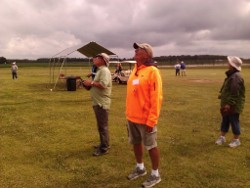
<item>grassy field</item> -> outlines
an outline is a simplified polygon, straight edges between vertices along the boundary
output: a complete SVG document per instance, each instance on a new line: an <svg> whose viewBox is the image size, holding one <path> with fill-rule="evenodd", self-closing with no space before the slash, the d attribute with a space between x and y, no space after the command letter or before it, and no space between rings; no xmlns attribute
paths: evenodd
<svg viewBox="0 0 250 188"><path fill-rule="evenodd" d="M96 124L90 98L89 92L83 89L77 89L77 91L69 92L64 87L50 93L48 85L49 79L49 69L42 67L19 67L19 80L11 80L10 68L0 68L0 188L7 188L65 188L79 188L101 187L114 188L130 188L139 187L146 177L142 177L130 182L125 178L134 167L135 163L133 153L127 139L125 111L126 86L114 84L113 89L109 123L110 129L111 149L109 154L101 157L92 157L93 147L99 140L97 133ZM227 188L236 187L241 188L250 187L250 104L249 100L250 68L243 68L243 74L247 90L245 109L241 117L242 134L241 139L242 145L234 149L229 148L227 144L222 146L216 146L214 143L219 134L220 122L218 92L225 77L226 68L194 68L187 70L187 77L175 77L173 69L161 69L164 87L164 100L158 127L158 143L161 154L160 172L162 177L162 182L155 187L162 188ZM89 71L85 68L68 68L68 74L85 75ZM145 166L150 170L150 163L149 156L145 152ZM232 137L231 129L227 136L228 143ZM64 85L63 81L58 85Z"/></svg>

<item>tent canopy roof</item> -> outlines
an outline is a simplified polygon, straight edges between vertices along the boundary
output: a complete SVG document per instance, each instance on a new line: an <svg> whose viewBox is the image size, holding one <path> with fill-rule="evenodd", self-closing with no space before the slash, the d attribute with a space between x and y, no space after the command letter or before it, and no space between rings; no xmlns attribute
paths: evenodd
<svg viewBox="0 0 250 188"><path fill-rule="evenodd" d="M77 51L85 56L89 58L89 57L93 57L99 54L100 53L105 53L109 55L113 55L115 56L116 54L107 49L95 42L89 42L89 43L83 46L81 45L74 46L66 49L53 56L53 58L66 57L72 53L76 51Z"/></svg>

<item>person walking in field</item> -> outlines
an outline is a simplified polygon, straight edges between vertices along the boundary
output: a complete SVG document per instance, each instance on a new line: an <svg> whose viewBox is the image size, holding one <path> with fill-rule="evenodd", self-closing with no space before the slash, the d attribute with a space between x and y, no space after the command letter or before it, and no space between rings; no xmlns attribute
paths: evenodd
<svg viewBox="0 0 250 188"><path fill-rule="evenodd" d="M239 139L239 137L241 133L240 128L239 117L241 112L243 111L245 99L245 90L244 81L240 73L241 72L241 68L242 62L240 58L233 56L229 56L227 57L228 61L228 71L226 71L226 79L225 79L220 91L219 99L220 99L222 119L221 126L221 134L217 141L216 142L217 145L221 145L225 143L226 141L225 136L229 129L230 124L234 135L234 138L229 145L229 146L233 148L239 146L241 143Z"/></svg>
<svg viewBox="0 0 250 188"><path fill-rule="evenodd" d="M18 65L17 67L16 62L13 62L11 67L12 77L13 80L19 78L17 77Z"/></svg>
<svg viewBox="0 0 250 188"><path fill-rule="evenodd" d="M159 152L157 145L157 124L160 113L162 102L162 81L160 73L154 62L152 58L153 54L152 47L148 44L144 43L142 44L134 43L135 52L134 59L136 60L136 64L128 80L127 85L126 110L126 117L128 121L128 125L129 141L133 146L134 156L135 154L136 165L134 171L128 175L128 179L131 180L138 178L138 177L146 175L147 173L143 160L144 147L148 150L152 165L152 169L148 179L141 185L144 187L151 187L160 182L161 178L158 170L160 157Z"/></svg>
<svg viewBox="0 0 250 188"><path fill-rule="evenodd" d="M111 103L111 96L112 84L111 73L109 69L108 70L109 62L109 57L106 53L102 53L94 57L93 61L94 65L98 68L94 78L94 80L86 80L82 83L87 87L91 87L90 92L92 100L93 108L95 113L100 140L100 144L95 146L94 146L96 150L93 154L93 156L100 156L108 153L108 151L110 148L109 139L108 120L108 116Z"/></svg>

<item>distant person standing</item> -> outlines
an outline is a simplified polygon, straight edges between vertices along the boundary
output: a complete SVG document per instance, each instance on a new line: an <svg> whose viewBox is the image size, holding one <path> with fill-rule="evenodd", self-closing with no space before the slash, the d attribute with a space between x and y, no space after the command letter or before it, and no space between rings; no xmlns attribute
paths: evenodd
<svg viewBox="0 0 250 188"><path fill-rule="evenodd" d="M226 142L225 136L229 129L229 128L231 124L232 131L234 135L234 138L229 145L229 146L233 148L239 146L241 143L239 139L240 133L241 135L239 119L240 114L243 110L245 101L245 90L244 81L240 73L241 69L242 62L240 58L233 56L229 56L227 57L228 61L228 71L226 71L226 79L225 79L220 91L220 94L218 98L220 99L222 120L221 125L221 134L220 136L216 142L217 145L221 145Z"/></svg>
<svg viewBox="0 0 250 188"><path fill-rule="evenodd" d="M154 62L152 58L153 56L152 48L149 44L143 43L142 44L134 43L135 52L134 59L136 60L136 64L131 74L127 83L126 110L126 115L128 123L129 142L133 145L133 149L135 157L136 164L135 168L132 173L128 175L128 179L132 180L147 174L146 169L144 166L143 158L144 148L148 151L151 161L152 169L150 174L147 180L143 182L142 187L151 187L160 182L161 178L158 170L160 158L159 150L157 146L157 124L160 113L162 102L162 81L160 73Z"/></svg>
<svg viewBox="0 0 250 188"><path fill-rule="evenodd" d="M12 77L13 81L15 79L17 79L17 75L18 67L16 64L16 62L13 62L11 67Z"/></svg>
<svg viewBox="0 0 250 188"><path fill-rule="evenodd" d="M180 70L181 66L179 62L178 61L176 65L175 63L174 69L175 67L175 74L176 76L180 76Z"/></svg>
<svg viewBox="0 0 250 188"><path fill-rule="evenodd" d="M100 140L100 144L95 146L94 146L96 150L93 154L93 156L100 156L108 153L109 147L110 149L109 141L108 120L108 116L111 103L111 96L112 84L111 73L109 69L108 70L109 62L109 57L106 53L102 53L97 55L97 56L93 58L93 62L97 69L96 76L95 74L94 80L86 80L82 83L86 86L89 87L91 86L90 92L92 100L93 109L95 113L99 135Z"/></svg>
<svg viewBox="0 0 250 188"><path fill-rule="evenodd" d="M186 76L186 66L184 62L185 61L181 61L180 67L181 75L182 76Z"/></svg>
<svg viewBox="0 0 250 188"><path fill-rule="evenodd" d="M116 68L115 73L120 74L122 71L122 67L121 63L118 63L116 66Z"/></svg>
<svg viewBox="0 0 250 188"><path fill-rule="evenodd" d="M87 74L87 77L92 77L92 80L94 80L97 70L97 66L94 64L93 63L91 73Z"/></svg>

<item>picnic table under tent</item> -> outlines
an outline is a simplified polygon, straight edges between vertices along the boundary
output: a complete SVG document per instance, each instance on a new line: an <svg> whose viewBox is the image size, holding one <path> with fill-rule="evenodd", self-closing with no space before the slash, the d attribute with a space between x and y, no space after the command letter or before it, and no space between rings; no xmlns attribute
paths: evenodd
<svg viewBox="0 0 250 188"><path fill-rule="evenodd" d="M55 90L57 85L58 81L63 78L67 80L70 85L70 83L71 79L74 83L79 76L74 77L70 76L69 77L63 74L62 73L65 64L66 64L68 56L73 53L77 51L81 54L89 58L89 65L90 63L90 59L94 57L100 53L104 53L108 54L111 58L115 58L119 59L117 55L106 48L95 42L89 42L88 44L84 45L79 45L64 49L64 50L58 53L51 58L49 62L50 71L49 72L50 79L49 84L51 89ZM72 89L68 88L68 90L75 90L75 88Z"/></svg>

